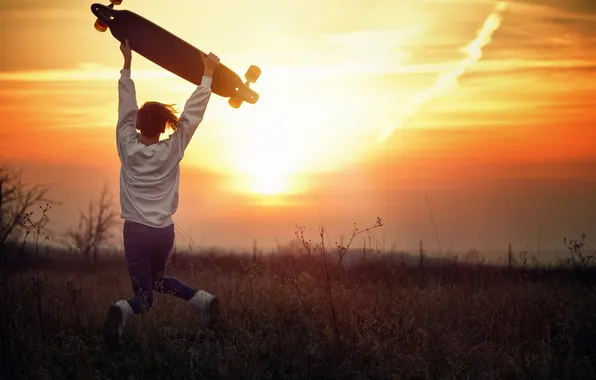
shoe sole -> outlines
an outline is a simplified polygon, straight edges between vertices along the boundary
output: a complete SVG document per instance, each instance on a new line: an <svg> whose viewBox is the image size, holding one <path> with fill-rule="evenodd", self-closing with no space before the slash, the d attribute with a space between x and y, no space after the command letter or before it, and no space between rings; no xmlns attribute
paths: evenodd
<svg viewBox="0 0 596 380"><path fill-rule="evenodd" d="M103 332L105 340L109 348L114 348L119 344L120 338L118 333L118 329L121 323L123 318L122 311L118 306L111 306L108 311L105 323Z"/></svg>

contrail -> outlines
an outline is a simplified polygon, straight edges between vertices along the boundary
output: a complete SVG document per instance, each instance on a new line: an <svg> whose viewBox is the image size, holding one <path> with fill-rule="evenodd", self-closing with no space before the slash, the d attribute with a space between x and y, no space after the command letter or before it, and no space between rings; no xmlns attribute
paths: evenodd
<svg viewBox="0 0 596 380"><path fill-rule="evenodd" d="M492 13L486 19L476 38L467 46L464 49L467 53L466 57L452 70L442 74L438 77L435 83L414 100L411 108L403 115L399 119L396 123L382 131L379 137L379 143L383 142L392 134L394 130L403 125L413 117L418 114L423 106L430 101L456 88L458 84L458 79L472 66L482 58L482 49L490 43L492 36L499 28L503 20L503 15L508 6L509 0L505 1L499 1Z"/></svg>

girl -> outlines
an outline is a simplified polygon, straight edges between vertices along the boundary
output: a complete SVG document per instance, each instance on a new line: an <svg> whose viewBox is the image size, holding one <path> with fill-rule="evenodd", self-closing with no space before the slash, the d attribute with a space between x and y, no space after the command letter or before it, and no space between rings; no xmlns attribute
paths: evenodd
<svg viewBox="0 0 596 380"><path fill-rule="evenodd" d="M203 56L204 74L202 81L189 98L179 119L171 106L156 102L147 102L138 110L134 83L130 76L132 53L127 39L120 47L124 58L124 66L120 73L118 119L116 133L117 149L121 164L120 175L120 190L121 218L125 220L123 232L125 256L134 294L129 300L120 300L109 308L104 327L104 337L109 347L119 344L127 320L130 316L149 310L152 304L154 291L171 294L188 302L198 313L202 322L211 325L219 320L219 302L217 297L205 291L193 289L175 278L165 276L165 269L174 244L174 225L172 217L178 206L178 192L180 173L179 164L194 133L203 118L211 93L212 77L219 64L219 58L211 53L207 56ZM167 140L159 141L160 135L165 132L167 126L174 131Z"/></svg>

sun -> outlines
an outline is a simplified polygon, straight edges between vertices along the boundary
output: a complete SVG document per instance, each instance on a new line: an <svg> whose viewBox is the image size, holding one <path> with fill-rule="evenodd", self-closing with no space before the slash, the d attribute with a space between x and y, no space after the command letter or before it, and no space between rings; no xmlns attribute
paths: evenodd
<svg viewBox="0 0 596 380"><path fill-rule="evenodd" d="M234 186L237 191L262 196L270 196L297 193L303 190L299 177L311 169L310 159L315 154L307 142L311 136L312 125L306 121L306 114L300 115L299 110L303 108L305 98L298 93L292 94L287 91L289 87L277 86L273 78L260 78L255 88L259 91L260 99L257 106L246 104L234 112L227 112L228 118L225 122L229 138L225 147L230 158L235 180Z"/></svg>
<svg viewBox="0 0 596 380"><path fill-rule="evenodd" d="M313 174L337 169L360 155L365 147L362 138L371 122L375 122L371 109L366 103L370 98L366 92L355 91L352 82L338 85L338 81L331 83L321 81L314 86L306 86L310 73L301 73L290 68L283 69L267 68L262 71L270 76L263 75L253 87L260 93L260 99L256 105L244 104L237 110L217 113L222 116L220 132L226 136L224 148L229 161L233 178L232 186L236 192L262 197L299 194L308 190L308 177Z"/></svg>
<svg viewBox="0 0 596 380"><path fill-rule="evenodd" d="M253 184L252 189L255 193L265 195L274 195L279 194L283 192L287 189L287 181L282 177L276 176L265 175L261 176L255 176L253 179Z"/></svg>
<svg viewBox="0 0 596 380"><path fill-rule="evenodd" d="M235 167L242 176L246 177L248 182L243 185L244 190L248 190L253 193L263 195L272 195L295 192L297 188L291 186L292 179L302 171L307 170L306 157L309 153L308 149L303 145L304 136L300 131L299 119L294 119L286 117L291 110L279 100L265 98L259 108L246 110L241 128L245 129L245 137L235 144L233 154Z"/></svg>

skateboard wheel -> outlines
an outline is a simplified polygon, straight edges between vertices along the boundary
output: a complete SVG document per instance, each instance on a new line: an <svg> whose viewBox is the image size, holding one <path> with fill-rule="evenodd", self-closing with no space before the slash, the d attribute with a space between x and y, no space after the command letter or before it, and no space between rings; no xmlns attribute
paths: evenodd
<svg viewBox="0 0 596 380"><path fill-rule="evenodd" d="M239 98L235 97L231 97L228 102L230 106L237 109L240 107L243 102L243 100Z"/></svg>
<svg viewBox="0 0 596 380"><path fill-rule="evenodd" d="M94 25L95 29L100 32L104 32L107 30L108 26L103 22L99 19L97 19Z"/></svg>
<svg viewBox="0 0 596 380"><path fill-rule="evenodd" d="M121 4L123 0L110 0L111 3L115 5L121 5Z"/></svg>
<svg viewBox="0 0 596 380"><path fill-rule="evenodd" d="M250 83L255 83L260 76L261 72L260 68L254 65L251 65L247 71L245 75L245 79Z"/></svg>

